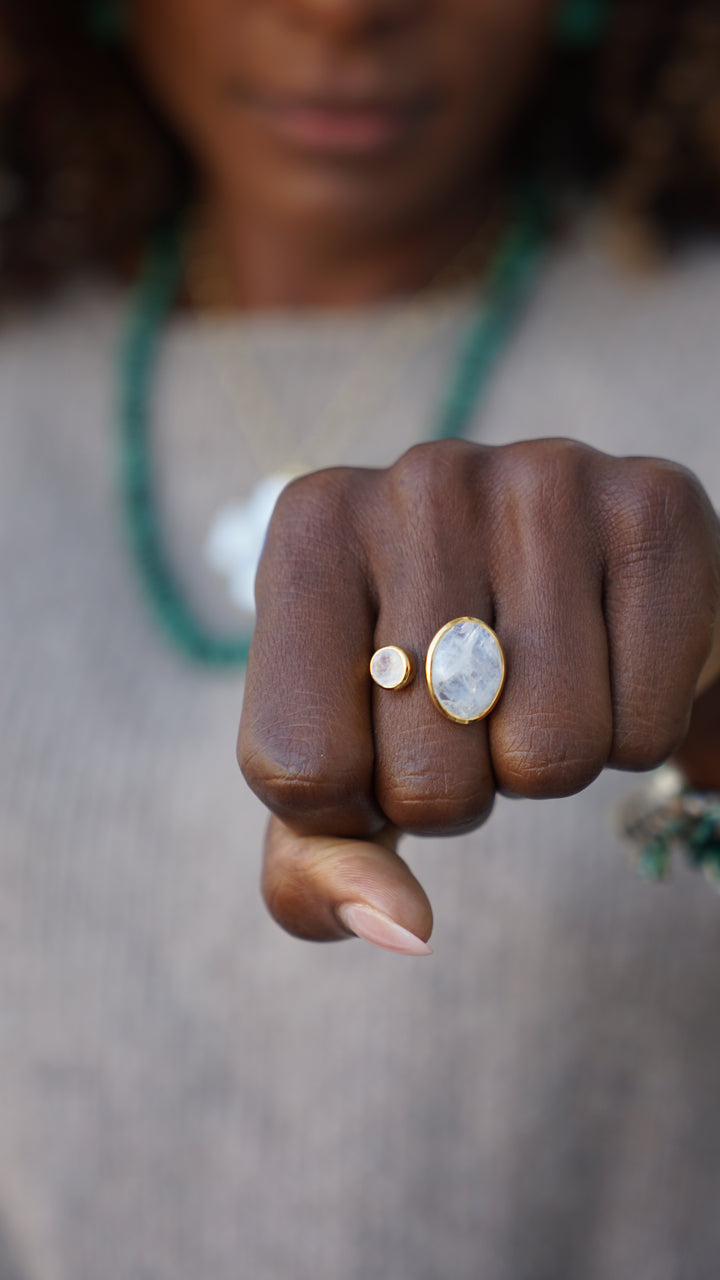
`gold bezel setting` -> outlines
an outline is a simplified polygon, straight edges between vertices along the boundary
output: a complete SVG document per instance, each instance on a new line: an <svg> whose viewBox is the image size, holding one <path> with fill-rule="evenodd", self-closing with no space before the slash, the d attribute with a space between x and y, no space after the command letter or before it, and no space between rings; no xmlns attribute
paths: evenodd
<svg viewBox="0 0 720 1280"><path fill-rule="evenodd" d="M506 673L506 661L502 646L498 637L491 627L480 619L466 615L451 620L438 630L431 642L426 655L425 670L428 691L433 704L442 715L454 723L463 724L471 724L486 718L496 706L504 688ZM496 645L500 660L500 679L499 686L491 703L479 713L469 718L460 717L449 711L439 699L433 685L432 670L433 660L439 644L450 631L462 623L470 623L483 629L492 639Z"/></svg>
<svg viewBox="0 0 720 1280"><path fill-rule="evenodd" d="M373 653L369 667L371 678L378 687L387 691L398 691L406 687L413 679L415 672L415 668L412 656L399 646L393 645L387 645L381 647ZM393 684L382 683L377 677L373 669L376 659L387 652L399 656L402 661L402 674Z"/></svg>

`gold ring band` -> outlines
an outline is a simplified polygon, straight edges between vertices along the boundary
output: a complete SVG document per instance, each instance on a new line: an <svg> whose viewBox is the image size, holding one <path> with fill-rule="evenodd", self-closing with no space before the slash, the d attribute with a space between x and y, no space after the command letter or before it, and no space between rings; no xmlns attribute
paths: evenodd
<svg viewBox="0 0 720 1280"><path fill-rule="evenodd" d="M425 666L428 691L435 707L445 716L456 723L467 724L483 719L494 709L500 697L505 680L506 666L504 654L498 638L493 630L478 618L463 616L446 623L435 635L428 649Z"/></svg>

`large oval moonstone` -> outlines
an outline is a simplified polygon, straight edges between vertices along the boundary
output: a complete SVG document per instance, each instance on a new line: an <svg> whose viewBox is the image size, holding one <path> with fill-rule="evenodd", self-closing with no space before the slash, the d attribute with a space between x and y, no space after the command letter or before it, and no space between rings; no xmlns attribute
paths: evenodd
<svg viewBox="0 0 720 1280"><path fill-rule="evenodd" d="M500 645L493 631L479 620L462 618L442 629L433 640L428 653L427 668L428 683L435 700L442 711L452 719L461 722L468 722L482 718L492 709L501 691L504 679L504 661Z"/></svg>

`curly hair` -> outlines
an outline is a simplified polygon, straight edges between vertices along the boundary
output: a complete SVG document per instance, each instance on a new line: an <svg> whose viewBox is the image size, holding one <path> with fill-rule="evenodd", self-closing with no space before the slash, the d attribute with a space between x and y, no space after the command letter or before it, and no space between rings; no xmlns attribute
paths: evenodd
<svg viewBox="0 0 720 1280"><path fill-rule="evenodd" d="M82 268L127 269L154 226L191 198L192 170L183 151L151 104L122 46L102 45L88 27L88 0L0 0L0 298L39 292ZM542 172L551 191L585 190L603 194L625 226L644 226L644 231L670 247L688 233L720 230L720 0L613 0L608 34L599 47L585 50L556 49L521 132L519 153Z"/></svg>

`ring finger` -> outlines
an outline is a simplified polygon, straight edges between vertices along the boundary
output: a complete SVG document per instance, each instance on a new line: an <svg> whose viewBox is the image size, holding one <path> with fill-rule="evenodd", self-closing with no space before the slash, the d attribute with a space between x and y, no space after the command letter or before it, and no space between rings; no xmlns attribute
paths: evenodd
<svg viewBox="0 0 720 1280"><path fill-rule="evenodd" d="M450 621L465 615L490 620L490 592L477 578L459 591L456 578L452 588L439 586L429 593L410 568L401 575L404 585L401 590L381 592L381 603L375 631L375 646L398 645L411 653L417 676L406 688L395 691L375 687L373 694L373 715L375 746L374 789L379 806L395 827L420 834L454 834L473 828L486 818L492 807L495 787L489 752L486 722L480 720L467 724L454 723L433 703L426 680L425 661L428 648L437 631Z"/></svg>

